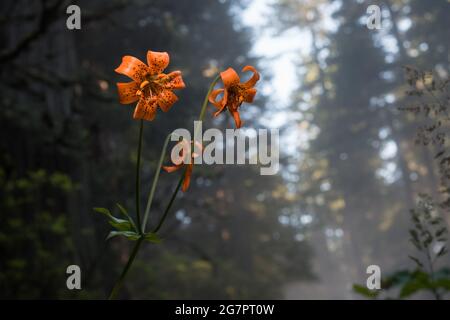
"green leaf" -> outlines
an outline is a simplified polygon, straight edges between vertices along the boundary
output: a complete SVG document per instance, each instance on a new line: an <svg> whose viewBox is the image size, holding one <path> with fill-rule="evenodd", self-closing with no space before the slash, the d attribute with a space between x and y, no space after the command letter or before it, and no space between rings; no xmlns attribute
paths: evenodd
<svg viewBox="0 0 450 320"><path fill-rule="evenodd" d="M434 280L433 286L436 288L440 288L444 289L448 291L450 291L450 279L439 279L435 281Z"/></svg>
<svg viewBox="0 0 450 320"><path fill-rule="evenodd" d="M435 217L435 218L430 221L430 222L432 225L436 225L443 221L441 217Z"/></svg>
<svg viewBox="0 0 450 320"><path fill-rule="evenodd" d="M111 231L107 237L106 240L116 236L123 236L131 240L135 241L139 239L140 237L141 236L137 233L132 231Z"/></svg>
<svg viewBox="0 0 450 320"><path fill-rule="evenodd" d="M450 268L444 267L435 272L435 275L436 279L443 278L450 278Z"/></svg>
<svg viewBox="0 0 450 320"><path fill-rule="evenodd" d="M121 204L117 203L116 204L116 205L119 209L120 211L124 216L129 217L129 215L127 211Z"/></svg>
<svg viewBox="0 0 450 320"><path fill-rule="evenodd" d="M426 289L419 282L415 281L409 281L411 282L407 282L402 288L400 294L400 298L405 298L413 294L422 289Z"/></svg>
<svg viewBox="0 0 450 320"><path fill-rule="evenodd" d="M133 227L129 221L128 220L120 219L116 218L111 216L111 219L107 222L109 222L111 226L120 231L130 231L134 232L135 231Z"/></svg>
<svg viewBox="0 0 450 320"><path fill-rule="evenodd" d="M109 217L111 216L111 214L109 210L105 208L96 207L92 209L94 210L94 211L105 215Z"/></svg>
<svg viewBox="0 0 450 320"><path fill-rule="evenodd" d="M117 218L111 215L111 214L109 210L105 208L94 208L94 211L98 212L105 215L109 218L109 224L113 227L119 231L131 231L133 232L138 231L135 228L134 224L127 220Z"/></svg>
<svg viewBox="0 0 450 320"><path fill-rule="evenodd" d="M428 231L427 230L422 233L422 234L424 238L423 242L423 246L426 248L428 248L431 243L433 242L433 238L432 234Z"/></svg>
<svg viewBox="0 0 450 320"><path fill-rule="evenodd" d="M411 215L413 221L416 225L420 225L420 220L417 215L417 213L416 215L413 211L412 213L412 217Z"/></svg>
<svg viewBox="0 0 450 320"><path fill-rule="evenodd" d="M388 289L402 285L409 281L412 277L412 272L408 270L400 270L390 275L383 279L382 280L382 288L384 289Z"/></svg>
<svg viewBox="0 0 450 320"><path fill-rule="evenodd" d="M155 233L146 233L145 236L145 240L146 240L152 243L159 243L163 240Z"/></svg>
<svg viewBox="0 0 450 320"><path fill-rule="evenodd" d="M116 205L119 209L122 214L126 217L132 226L135 231L137 232L138 230L133 220L124 207L118 203L116 203Z"/></svg>
<svg viewBox="0 0 450 320"><path fill-rule="evenodd" d="M370 290L366 287L361 285L355 284L353 286L353 291L363 296L370 298L375 298L379 295L380 291L379 290L375 291L374 290Z"/></svg>
<svg viewBox="0 0 450 320"><path fill-rule="evenodd" d="M434 157L436 159L442 156L445 152L445 150L442 150L438 152Z"/></svg>
<svg viewBox="0 0 450 320"><path fill-rule="evenodd" d="M422 268L424 267L420 260L418 258L408 255L409 258L415 262L418 266Z"/></svg>
<svg viewBox="0 0 450 320"><path fill-rule="evenodd" d="M439 238L442 235L447 232L447 229L444 227L440 228L440 229L436 231L435 236L435 237Z"/></svg>
<svg viewBox="0 0 450 320"><path fill-rule="evenodd" d="M405 283L400 292L400 298L405 298L410 296L418 291L423 290L430 289L432 286L430 282L429 276L425 272L419 271L417 271L412 274L412 279Z"/></svg>
<svg viewBox="0 0 450 320"><path fill-rule="evenodd" d="M412 229L410 229L409 232L411 236L410 240L418 250L422 250L422 247L419 240L419 236L416 230Z"/></svg>
<svg viewBox="0 0 450 320"><path fill-rule="evenodd" d="M446 246L444 244L440 249L437 254L438 257L445 255L447 252Z"/></svg>

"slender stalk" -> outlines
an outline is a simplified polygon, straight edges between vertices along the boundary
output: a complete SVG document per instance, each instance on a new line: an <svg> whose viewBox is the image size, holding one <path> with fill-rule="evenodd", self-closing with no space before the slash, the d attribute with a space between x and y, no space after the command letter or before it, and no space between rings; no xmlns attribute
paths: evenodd
<svg viewBox="0 0 450 320"><path fill-rule="evenodd" d="M205 115L207 107L209 101L209 97L214 88L214 87L216 84L221 78L219 73L214 79L211 83L209 87L208 91L204 99L201 110L199 116L198 121L203 121L203 119ZM201 127L199 126L195 132L194 133L194 140L200 132L199 131ZM192 171L191 174L193 173L194 167L192 167ZM195 148L195 142L194 144L194 150Z"/></svg>
<svg viewBox="0 0 450 320"><path fill-rule="evenodd" d="M162 165L164 160L167 148L171 135L170 133L166 138L163 147L158 164L156 168L155 174L150 192L148 198L142 225L142 233L145 233L145 230L147 223L149 213L153 199L157 184L161 170Z"/></svg>
<svg viewBox="0 0 450 320"><path fill-rule="evenodd" d="M216 84L219 80L220 78L220 74L218 74L211 83L209 87L208 91L205 97L203 102L201 111L198 120L201 121L203 120L206 110L207 105L208 103L209 97Z"/></svg>
<svg viewBox="0 0 450 320"><path fill-rule="evenodd" d="M143 134L143 121L141 118L140 123L137 154L136 169L136 193L135 191L136 199L136 211L137 221L138 231L142 235L142 231L140 227L140 169L141 157ZM125 267L110 294L109 299L114 299L117 295L128 272L137 254L144 237L141 236L137 241Z"/></svg>
<svg viewBox="0 0 450 320"><path fill-rule="evenodd" d="M159 231L159 230L162 226L167 216L174 201L181 186L184 179L184 175L186 170L185 169L179 179L179 181L175 190L165 210L163 215L160 220L158 224L152 232L155 233Z"/></svg>
<svg viewBox="0 0 450 320"><path fill-rule="evenodd" d="M142 242L145 239L142 235L137 241L130 256L126 265L119 278L111 292L111 293L108 299L111 300L115 299L117 295L123 284L123 282L138 252Z"/></svg>
<svg viewBox="0 0 450 320"><path fill-rule="evenodd" d="M140 122L139 137L137 154L136 173L136 195L135 193L136 201L136 208L137 222L137 226L141 226L140 215L140 172L141 152L142 148L143 126L143 119L141 119ZM142 228L138 227L139 233L140 231L142 235Z"/></svg>

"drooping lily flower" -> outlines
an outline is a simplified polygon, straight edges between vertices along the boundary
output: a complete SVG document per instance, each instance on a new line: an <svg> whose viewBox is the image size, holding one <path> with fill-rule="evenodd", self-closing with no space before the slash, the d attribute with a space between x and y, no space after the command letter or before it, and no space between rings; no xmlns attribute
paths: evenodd
<svg viewBox="0 0 450 320"><path fill-rule="evenodd" d="M240 78L234 69L230 68L220 73L221 78L224 85L224 89L217 89L211 92L208 100L219 110L214 113L214 117L218 115L227 108L233 117L237 128L240 128L242 124L239 113L239 108L243 102L252 103L257 91L254 87L260 77L258 72L254 67L247 65L242 70L243 72L252 71L253 75L247 82L243 83L240 82ZM218 94L223 94L221 99L217 100Z"/></svg>
<svg viewBox="0 0 450 320"><path fill-rule="evenodd" d="M181 168L186 166L182 187L182 191L184 192L189 188L193 167L194 159L200 156L198 153L189 151L192 149L193 143L183 139L183 140L177 143L176 147L180 149L180 151L172 157L173 166L161 166L165 171L169 173L176 171ZM202 145L196 141L195 144L200 151L202 151ZM189 157L189 153L191 154L191 158L190 163L185 163L187 158Z"/></svg>
<svg viewBox="0 0 450 320"><path fill-rule="evenodd" d="M121 65L114 71L127 76L134 81L126 83L117 83L120 104L129 104L138 101L132 118L137 119L154 120L158 106L166 113L178 99L172 90L186 88L180 71L174 71L168 74L163 73L164 69L168 66L170 58L168 52L147 51L147 65L140 60L132 56L123 56Z"/></svg>

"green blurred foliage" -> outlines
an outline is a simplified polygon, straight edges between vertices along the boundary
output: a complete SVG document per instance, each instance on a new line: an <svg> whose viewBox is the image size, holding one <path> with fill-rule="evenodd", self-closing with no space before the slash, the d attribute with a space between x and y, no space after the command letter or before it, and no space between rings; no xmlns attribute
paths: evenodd
<svg viewBox="0 0 450 320"><path fill-rule="evenodd" d="M10 171L0 168L0 210L3 214L0 219L0 254L2 258L0 264L0 290L2 298L20 297L30 299L44 297L71 297L70 292L64 289L59 283L65 283L65 270L74 254L74 246L69 236L71 231L65 213L60 211L58 204L69 196L76 188L70 178L66 174L59 172L49 173L42 169L28 172L22 176Z"/></svg>

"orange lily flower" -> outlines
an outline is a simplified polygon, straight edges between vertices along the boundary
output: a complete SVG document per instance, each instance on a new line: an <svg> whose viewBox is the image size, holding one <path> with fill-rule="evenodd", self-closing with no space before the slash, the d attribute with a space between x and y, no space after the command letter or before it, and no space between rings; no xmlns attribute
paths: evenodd
<svg viewBox="0 0 450 320"><path fill-rule="evenodd" d="M129 104L138 101L132 118L137 119L154 120L158 106L166 113L179 98L171 90L186 88L180 71L175 71L168 74L163 73L164 69L168 66L170 58L168 52L147 51L147 65L140 60L132 56L124 56L119 67L115 69L116 72L127 76L134 81L126 83L117 83L120 104Z"/></svg>
<svg viewBox="0 0 450 320"><path fill-rule="evenodd" d="M181 149L178 155L171 161L175 164L172 166L161 166L165 171L169 173L176 171L182 167L187 166L185 171L184 178L182 186L182 191L184 192L189 188L192 172L194 159L200 155L194 152L191 152L191 159L190 163L184 163L186 158L185 151L186 149L192 147L192 142L190 143L186 140L182 140L177 144ZM202 152L202 145L196 140L195 144Z"/></svg>
<svg viewBox="0 0 450 320"><path fill-rule="evenodd" d="M243 72L252 71L253 75L247 82L243 83L240 82L240 78L234 69L230 68L220 73L221 78L224 85L224 89L217 89L212 92L209 97L209 101L219 110L214 113L215 117L227 108L233 117L237 128L240 128L242 124L239 113L239 108L243 102L252 103L257 91L254 87L260 77L258 72L254 67L247 65L242 70ZM221 99L217 100L218 94L224 93Z"/></svg>

